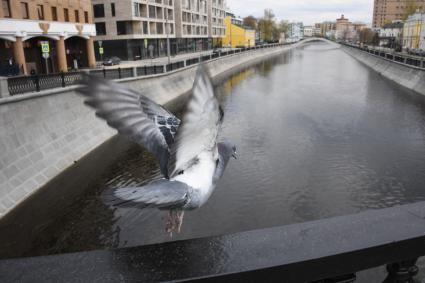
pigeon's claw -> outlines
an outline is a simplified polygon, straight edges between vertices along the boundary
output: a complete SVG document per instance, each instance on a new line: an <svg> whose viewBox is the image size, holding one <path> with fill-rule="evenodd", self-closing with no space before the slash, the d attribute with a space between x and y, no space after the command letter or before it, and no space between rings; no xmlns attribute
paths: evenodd
<svg viewBox="0 0 425 283"><path fill-rule="evenodd" d="M168 217L166 225L166 231L172 238L174 232L180 233L181 229L183 223L184 211L180 210L170 210L168 214Z"/></svg>

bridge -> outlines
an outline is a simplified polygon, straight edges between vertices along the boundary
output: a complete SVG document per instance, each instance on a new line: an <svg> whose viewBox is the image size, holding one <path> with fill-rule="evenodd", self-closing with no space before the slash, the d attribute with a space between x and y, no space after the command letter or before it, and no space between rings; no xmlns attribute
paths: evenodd
<svg viewBox="0 0 425 283"><path fill-rule="evenodd" d="M386 265L388 272L385 282L412 282L418 271L416 260L425 254L425 202L365 212L359 214L222 236L106 251L96 251L31 258L0 260L0 282L63 281L172 281L191 282L198 281L213 282L217 280L233 282L251 282L268 281L283 282L354 282L358 271ZM47 157L52 158L65 150L60 149L51 156L47 154L55 149L55 136L83 155L88 152L81 149L81 144L89 144L93 149L115 134L106 130L103 124L95 121L91 112L82 107L82 102L72 93L77 86L64 87L65 93L42 91L36 94L17 94L0 100L4 121L3 131L12 128L18 129L26 125L11 118L26 114L13 107L18 103L25 103L27 109L34 109L35 113L25 117L22 121L34 122L15 136L5 135L5 146L16 143L16 156L20 156L20 149L30 153L22 159L30 161L14 164L17 174L25 176L27 172L35 172L30 178L36 186L40 171L52 178L65 167L63 161L49 158L45 163L53 166L56 171L44 169L37 171L37 159ZM216 76L230 65L247 65L253 57L259 60L266 58L268 53L281 54L282 48L292 49L287 46L274 47L242 51L224 55L220 58L204 58L213 66ZM75 116L69 118L65 134L57 132L45 133L45 129L63 128L63 110L72 105ZM23 143L37 141L39 132L53 139L43 143L39 148ZM161 68L173 75L173 71L192 72L188 66L177 65ZM122 78L121 82L136 87L140 81L130 77ZM301 45L317 41L330 42L321 38L311 38L298 43ZM164 74L149 74L149 79L163 80ZM186 92L192 82L182 81L183 88L179 92ZM45 128L36 123L43 117L48 117ZM118 70L113 73L101 72L101 76L119 76ZM159 90L158 98L163 104L168 102ZM55 105L56 109L43 109L44 103ZM76 156L66 155L66 161L73 161ZM32 211L31 220L36 219L38 211ZM32 182L25 182L23 192L31 191L25 186ZM24 164L35 164L31 171ZM5 155L3 160L10 160L14 156ZM82 123L76 127L72 127L75 120ZM79 138L84 135L90 137L89 141ZM15 192L11 196L22 197L21 193ZM25 132L32 134L22 140ZM9 174L14 174L13 170L4 170ZM46 113L40 109L56 111ZM74 129L87 131L81 134ZM126 70L121 76L130 74Z"/></svg>
<svg viewBox="0 0 425 283"><path fill-rule="evenodd" d="M310 38L306 38L301 41L301 45L307 44L313 42L324 42L338 48L340 47L340 44L337 43L328 39L320 37L308 37Z"/></svg>

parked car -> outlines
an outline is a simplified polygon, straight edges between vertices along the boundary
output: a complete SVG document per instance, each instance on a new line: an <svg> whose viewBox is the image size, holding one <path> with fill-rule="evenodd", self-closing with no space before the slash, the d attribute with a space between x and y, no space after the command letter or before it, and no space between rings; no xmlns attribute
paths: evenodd
<svg viewBox="0 0 425 283"><path fill-rule="evenodd" d="M103 65L106 66L110 66L119 65L121 61L122 60L118 57L115 56L107 58L103 61Z"/></svg>

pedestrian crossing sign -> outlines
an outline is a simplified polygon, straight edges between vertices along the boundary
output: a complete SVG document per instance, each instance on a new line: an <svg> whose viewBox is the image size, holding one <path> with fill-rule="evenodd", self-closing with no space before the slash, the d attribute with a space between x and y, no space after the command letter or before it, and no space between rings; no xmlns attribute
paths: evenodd
<svg viewBox="0 0 425 283"><path fill-rule="evenodd" d="M49 41L48 43L48 41L45 41L41 42L41 45L42 53L50 53Z"/></svg>
<svg viewBox="0 0 425 283"><path fill-rule="evenodd" d="M103 47L99 47L99 54L102 54L100 55L104 54L104 48Z"/></svg>

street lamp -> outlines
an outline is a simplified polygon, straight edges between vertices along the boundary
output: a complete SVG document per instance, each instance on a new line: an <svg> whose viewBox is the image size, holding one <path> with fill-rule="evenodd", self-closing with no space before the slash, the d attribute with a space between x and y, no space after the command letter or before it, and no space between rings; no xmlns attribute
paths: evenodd
<svg viewBox="0 0 425 283"><path fill-rule="evenodd" d="M168 8L166 8L166 27L167 43L167 48L168 64L172 63L171 62L170 49L170 44L169 31L170 33L169 28L170 28L168 19L169 11L168 13Z"/></svg>

